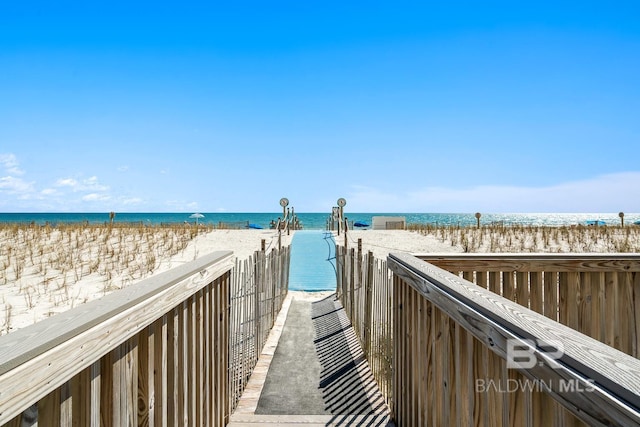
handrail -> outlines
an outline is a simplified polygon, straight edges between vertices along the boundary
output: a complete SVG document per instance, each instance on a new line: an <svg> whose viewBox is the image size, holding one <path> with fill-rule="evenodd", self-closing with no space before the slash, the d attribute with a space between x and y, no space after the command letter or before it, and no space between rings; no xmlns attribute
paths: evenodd
<svg viewBox="0 0 640 427"><path fill-rule="evenodd" d="M217 251L185 264L143 280L136 284L74 308L6 335L0 336L0 376L31 359L109 319L116 317L137 304L144 302L155 296L199 272L201 276L193 280L189 287L196 287L232 268L231 258L232 251Z"/></svg>
<svg viewBox="0 0 640 427"><path fill-rule="evenodd" d="M118 347L123 354L122 360L127 360L129 352L128 340L143 343L137 334L180 306L189 316L189 322L175 320L188 329L187 323L195 325L197 317L196 312L211 301L195 300L187 306L185 301L205 288L217 290L213 284L221 280L227 280L232 268L232 252L220 251L144 280L139 283L7 335L0 337L0 425L6 423L36 402L48 395L87 369L99 369L100 360ZM228 310L228 301L223 300L229 291L224 291L218 295L220 315L227 319L224 310ZM174 338L165 331L174 327L173 323L167 325L166 319L160 335L168 339ZM166 349L163 339L156 343ZM125 394L131 390L130 385L122 385L127 388ZM128 417L128 413L121 413L120 417ZM96 412L90 412L92 417L97 416ZM105 371L105 375L110 375L110 371Z"/></svg>
<svg viewBox="0 0 640 427"><path fill-rule="evenodd" d="M563 253L559 254L545 253L469 253L463 254L441 253L431 253L427 254L415 253L415 257L433 264L448 271L456 270L461 271L473 271L482 269L484 271L561 271L565 272L572 271L610 271L619 271L623 272L640 271L640 255L632 253Z"/></svg>
<svg viewBox="0 0 640 427"><path fill-rule="evenodd" d="M528 339L548 342L560 340L564 346L564 353L559 357L550 357L543 346L539 345L529 349L537 361L532 367L517 369L530 378L542 380L550 387L548 393L580 419L595 425L637 425L640 421L640 361L576 331L549 319L512 301L473 284L453 274L408 254L390 254L388 264L398 280L405 282L444 313L467 330L488 348L502 358L507 358L508 340L519 340ZM589 389L589 393L559 389L562 381L572 380Z"/></svg>
<svg viewBox="0 0 640 427"><path fill-rule="evenodd" d="M564 254L420 254L416 257L464 278L482 287L505 297L630 355L636 358L640 357L640 294L636 289L640 289L640 254L611 253Z"/></svg>

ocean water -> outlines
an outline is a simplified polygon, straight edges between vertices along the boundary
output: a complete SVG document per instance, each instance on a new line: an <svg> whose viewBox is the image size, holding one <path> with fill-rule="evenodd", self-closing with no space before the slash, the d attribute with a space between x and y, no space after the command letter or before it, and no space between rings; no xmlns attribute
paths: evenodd
<svg viewBox="0 0 640 427"><path fill-rule="evenodd" d="M482 213L481 224L500 223L507 225L521 224L526 225L543 225L554 226L584 224L588 221L599 220L611 225L620 225L619 213L528 213L500 214ZM371 224L373 216L405 216L407 223L471 226L476 224L475 213L357 213L345 212L345 216L351 221ZM0 213L0 223L34 223L39 225L64 223L87 222L93 224L100 224L109 222L109 212L103 213ZM198 219L199 223L216 226L222 223L239 223L254 224L267 229L271 221L277 221L283 212L265 213L212 213L202 212L203 217ZM191 223L195 222L190 213L117 213L115 217L115 222L130 222L157 225L164 223ZM326 213L296 213L304 229L309 230L324 230L330 215L329 211ZM640 213L624 213L625 225L640 221Z"/></svg>

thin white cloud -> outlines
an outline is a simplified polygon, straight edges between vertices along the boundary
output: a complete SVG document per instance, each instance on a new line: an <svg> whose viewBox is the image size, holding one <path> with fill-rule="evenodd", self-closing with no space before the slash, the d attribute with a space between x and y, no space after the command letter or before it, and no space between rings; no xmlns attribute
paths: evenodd
<svg viewBox="0 0 640 427"><path fill-rule="evenodd" d="M0 153L0 164L7 174L12 175L23 175L24 171L19 168L19 163L16 156L11 153Z"/></svg>
<svg viewBox="0 0 640 427"><path fill-rule="evenodd" d="M71 178L61 178L63 179L58 179L55 184L56 186L61 187L69 187L73 188L77 187L78 183L75 179Z"/></svg>
<svg viewBox="0 0 640 427"><path fill-rule="evenodd" d="M106 201L110 200L110 196L105 194L93 193L91 193L86 195L81 198L84 201L92 202L99 201Z"/></svg>
<svg viewBox="0 0 640 427"><path fill-rule="evenodd" d="M134 205L139 205L143 203L145 201L141 198L136 197L132 197L130 198L126 198L121 201L123 205L129 206Z"/></svg>
<svg viewBox="0 0 640 427"><path fill-rule="evenodd" d="M179 212L187 210L198 210L198 202L190 202L178 200L170 200L165 202L165 205L171 210Z"/></svg>
<svg viewBox="0 0 640 427"><path fill-rule="evenodd" d="M30 193L34 191L34 183L26 181L20 178L16 178L12 176L7 176L5 177L0 177L0 191L10 194Z"/></svg>
<svg viewBox="0 0 640 427"><path fill-rule="evenodd" d="M92 176L82 182L82 190L96 191L105 192L103 191L107 191L111 188L109 186L101 184L96 176Z"/></svg>
<svg viewBox="0 0 640 427"><path fill-rule="evenodd" d="M118 173L119 172L127 172L129 170L129 166L128 165L124 165L117 168Z"/></svg>
<svg viewBox="0 0 640 427"><path fill-rule="evenodd" d="M111 188L109 186L101 184L96 176L92 176L92 177L79 181L73 178L63 178L59 179L55 182L55 186L60 187L69 187L72 191L77 192L87 191L96 192L104 192L109 190Z"/></svg>
<svg viewBox="0 0 640 427"><path fill-rule="evenodd" d="M499 186L479 186L464 188L428 187L417 190L408 190L398 189L392 192L366 187L354 187L347 199L352 211L381 212L569 212L640 212L640 172L625 172L598 176L590 179L567 182L543 187Z"/></svg>

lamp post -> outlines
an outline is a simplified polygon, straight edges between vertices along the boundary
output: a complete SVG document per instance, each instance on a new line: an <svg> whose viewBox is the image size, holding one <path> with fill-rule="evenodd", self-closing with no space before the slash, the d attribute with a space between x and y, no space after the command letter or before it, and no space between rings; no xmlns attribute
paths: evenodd
<svg viewBox="0 0 640 427"><path fill-rule="evenodd" d="M286 217L286 208L289 204L289 200L287 198L283 197L284 198L281 198L279 203L283 209L283 219L287 218Z"/></svg>
<svg viewBox="0 0 640 427"><path fill-rule="evenodd" d="M343 209L346 204L346 199L342 198L337 199L337 204L339 208L339 216L338 231L338 235L340 235L340 230L342 226L343 216Z"/></svg>

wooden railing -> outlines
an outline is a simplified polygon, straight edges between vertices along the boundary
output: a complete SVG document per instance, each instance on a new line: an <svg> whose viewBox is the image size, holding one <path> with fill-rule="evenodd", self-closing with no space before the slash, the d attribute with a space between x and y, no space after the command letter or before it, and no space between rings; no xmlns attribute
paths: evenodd
<svg viewBox="0 0 640 427"><path fill-rule="evenodd" d="M637 358L640 356L640 256L632 254L616 254L469 254L415 255L421 259L446 270L532 310Z"/></svg>
<svg viewBox="0 0 640 427"><path fill-rule="evenodd" d="M263 337L287 290L289 249L279 251L259 252L251 260L234 264L231 252L216 252L41 322L0 337L0 425L93 425L224 426L246 382L246 370L254 363L255 353L247 352L246 337L254 337L251 346L260 346L264 341Z"/></svg>
<svg viewBox="0 0 640 427"><path fill-rule="evenodd" d="M270 331L281 308L288 291L290 256L290 245L279 250L273 250L267 254L261 251L255 252L254 256L242 261L236 261L231 289L230 356L231 413L234 410L246 386Z"/></svg>
<svg viewBox="0 0 640 427"><path fill-rule="evenodd" d="M388 405L393 404L392 393L392 359L393 351L392 328L392 317L393 297L391 283L392 274L387 267L387 261L375 258L371 252L363 253L360 240L357 251L353 248L349 249L341 245L336 245L337 271L337 293L360 341L372 372Z"/></svg>
<svg viewBox="0 0 640 427"><path fill-rule="evenodd" d="M370 348L367 355L372 368L381 361L389 364L374 370L388 374L375 377L381 385L394 384L385 394L398 425L540 425L638 425L640 421L640 362L637 357L640 304L640 256L623 254L525 255L393 255L385 263L359 251L338 246L338 292L364 347ZM525 347L514 347L529 357L535 356L535 365L528 369L507 369L507 344L523 342ZM381 343L393 352L375 359L375 343ZM563 344L562 353L546 345L559 341Z"/></svg>
<svg viewBox="0 0 640 427"><path fill-rule="evenodd" d="M499 295L410 255L393 255L389 256L389 266L394 274L394 383L396 400L393 413L399 425L521 425L544 426L581 424L579 420L590 425L620 425L637 426L640 422L640 360L626 354ZM510 281L503 276L502 289ZM528 298L523 295L518 301L525 302Z"/></svg>

